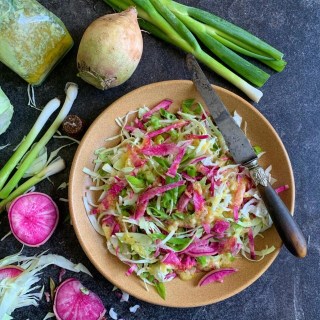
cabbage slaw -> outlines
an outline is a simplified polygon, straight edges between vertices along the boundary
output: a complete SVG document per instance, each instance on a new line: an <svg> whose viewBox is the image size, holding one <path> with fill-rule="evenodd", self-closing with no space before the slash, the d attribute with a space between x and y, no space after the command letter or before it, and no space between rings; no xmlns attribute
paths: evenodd
<svg viewBox="0 0 320 320"><path fill-rule="evenodd" d="M164 300L166 293L164 283L178 277L184 280L192 278L199 271L210 271L200 280L199 286L215 281L223 281L223 277L236 271L230 266L240 251L249 260L259 260L276 249L272 246L259 251L254 249L254 237L272 226L272 221L262 201L246 168L234 163L229 153L223 137L201 104L191 99L184 101L176 114L168 110L173 101L167 98L151 109L145 106L115 120L121 129L120 134L105 141L119 140L118 145L111 147L102 147L95 151L96 158L93 170L84 167L83 172L91 176L93 183L88 192L100 192L98 203L94 203L86 196L84 202L91 222L97 231L106 237L108 251L128 265L127 276L135 273L146 284L153 285ZM128 118L133 114L137 114L136 118L128 125ZM237 123L241 125L241 118L236 112L234 116ZM260 153L262 148L256 148Z"/></svg>

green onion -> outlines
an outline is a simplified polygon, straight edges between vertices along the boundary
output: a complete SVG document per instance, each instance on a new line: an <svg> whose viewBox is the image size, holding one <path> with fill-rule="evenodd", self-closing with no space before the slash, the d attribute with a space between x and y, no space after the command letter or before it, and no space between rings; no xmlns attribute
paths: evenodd
<svg viewBox="0 0 320 320"><path fill-rule="evenodd" d="M135 193L139 193L141 191L146 188L144 181L140 179L133 176L127 176L129 175L125 176L125 177L127 181Z"/></svg>
<svg viewBox="0 0 320 320"><path fill-rule="evenodd" d="M172 214L172 218L175 220L184 220L186 216L184 213L181 213L177 212Z"/></svg>
<svg viewBox="0 0 320 320"><path fill-rule="evenodd" d="M215 32L217 34L226 39L230 41L235 43L239 43L239 47L242 46L246 48L251 51L255 50L261 52L261 58L266 59L273 58L279 60L283 58L283 54L268 44L239 27L215 15L200 9L189 7L169 0L165 0L166 4L170 4L170 8L174 7L176 11L178 11L183 14L191 16L195 20L200 21L207 25L209 30L210 26Z"/></svg>
<svg viewBox="0 0 320 320"><path fill-rule="evenodd" d="M170 197L170 202L171 200L174 206L177 202L178 198L178 187L173 189L172 189L168 191L164 194L166 197L167 193ZM178 181L179 180L179 176L177 174L174 178L170 177L167 176L165 180L166 180L166 184L170 184Z"/></svg>
<svg viewBox="0 0 320 320"><path fill-rule="evenodd" d="M160 109L159 112L161 116L169 120L175 120L176 118L176 116L172 113L169 112L164 109Z"/></svg>
<svg viewBox="0 0 320 320"><path fill-rule="evenodd" d="M194 115L198 115L202 114L202 107L200 103L195 103L195 100L193 99L187 99L182 102L181 111L184 113Z"/></svg>
<svg viewBox="0 0 320 320"><path fill-rule="evenodd" d="M206 256L200 256L196 258L197 262L201 264L202 267L205 267L207 263L207 259Z"/></svg>
<svg viewBox="0 0 320 320"><path fill-rule="evenodd" d="M182 104L181 109L183 113L189 113L191 108L195 101L195 99L187 99L183 101Z"/></svg>
<svg viewBox="0 0 320 320"><path fill-rule="evenodd" d="M18 148L7 162L0 171L0 190L1 190L9 176L19 162L28 150L33 143L35 139L45 124L54 111L58 108L60 104L60 99L54 98L46 105L38 118L28 134Z"/></svg>
<svg viewBox="0 0 320 320"><path fill-rule="evenodd" d="M235 70L241 75L256 85L261 86L266 82L269 77L269 75L242 58L215 39L206 33L205 26L187 15L179 12L174 5L171 9L175 10L175 14L170 11L167 7L163 5L161 0L150 0L155 7L178 32L182 37L186 38L195 51L202 51L196 39L190 31L191 31L219 58L230 67Z"/></svg>
<svg viewBox="0 0 320 320"><path fill-rule="evenodd" d="M173 141L177 141L179 138L179 132L177 130L173 129L169 131L169 134L171 138Z"/></svg>
<svg viewBox="0 0 320 320"><path fill-rule="evenodd" d="M31 165L38 155L40 151L49 141L58 129L69 112L75 99L76 99L78 91L78 86L73 83L68 83L66 86L66 99L63 106L55 120L43 136L35 145L33 148L24 159L15 173L0 192L0 199L6 199L15 187L16 187L20 180ZM17 151L21 148L24 150L24 146L26 142L27 138L20 146ZM35 137L33 132L28 142L33 141ZM12 164L10 163L13 161L11 157L8 165L11 169Z"/></svg>
<svg viewBox="0 0 320 320"><path fill-rule="evenodd" d="M186 169L188 175L192 177L195 177L197 173L197 171L195 167L196 166L188 166Z"/></svg>
<svg viewBox="0 0 320 320"><path fill-rule="evenodd" d="M165 301L166 297L166 289L164 283L160 282L156 282L158 283L155 283L155 287L157 291L161 298L163 298Z"/></svg>
<svg viewBox="0 0 320 320"><path fill-rule="evenodd" d="M164 142L165 139L164 138L162 135L158 135L155 139L154 141L156 144L160 144Z"/></svg>
<svg viewBox="0 0 320 320"><path fill-rule="evenodd" d="M255 155L258 155L263 152L262 148L259 146L254 146L253 148L255 153L257 154Z"/></svg>
<svg viewBox="0 0 320 320"><path fill-rule="evenodd" d="M188 16L185 16L178 13L177 16L186 24L210 51L214 54L222 61L232 69L237 71L237 73L259 87L260 87L269 79L269 74L268 74L254 65L238 55L213 37L206 33L206 29L204 25L194 20Z"/></svg>
<svg viewBox="0 0 320 320"><path fill-rule="evenodd" d="M164 158L159 157L155 156L154 155L153 160L155 160L162 168L166 169L170 168L168 167L170 166L168 161Z"/></svg>
<svg viewBox="0 0 320 320"><path fill-rule="evenodd" d="M65 169L65 163L63 159L59 158L55 161L54 161L43 169L38 173L26 181L13 191L10 195L0 202L0 212L2 212L5 208L5 206L17 197L24 193L36 184L52 175L53 175Z"/></svg>
<svg viewBox="0 0 320 320"><path fill-rule="evenodd" d="M167 192L165 193L164 193L161 199L161 206L166 209L167 209L171 208L173 204L172 200L172 196Z"/></svg>
<svg viewBox="0 0 320 320"><path fill-rule="evenodd" d="M277 71L282 71L287 63L282 58L284 54L265 42L237 26L223 19L203 10L186 6L171 0L103 0L117 11L123 10L133 5L137 7L138 14L141 19L139 21L140 27L163 40L182 49L186 52L191 53L201 62L233 84L245 93L254 101L258 102L262 95L262 92L251 85L252 84L259 87L263 86L270 76L267 73L238 55L238 53L256 59ZM218 59L218 61L204 51L202 45L208 48Z"/></svg>
<svg viewBox="0 0 320 320"><path fill-rule="evenodd" d="M157 218L164 219L170 219L170 216L163 212L164 211L159 210L154 207L147 207L147 214L153 216ZM150 235L151 237L153 236L151 235Z"/></svg>
<svg viewBox="0 0 320 320"><path fill-rule="evenodd" d="M152 129L156 130L160 128L161 128L160 119L160 118L154 115L152 115L150 119L147 123L147 125L151 127Z"/></svg>

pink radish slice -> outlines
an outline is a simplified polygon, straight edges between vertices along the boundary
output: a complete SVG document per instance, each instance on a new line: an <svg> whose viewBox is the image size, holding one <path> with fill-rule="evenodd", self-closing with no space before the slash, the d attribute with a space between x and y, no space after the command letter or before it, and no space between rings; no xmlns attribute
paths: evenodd
<svg viewBox="0 0 320 320"><path fill-rule="evenodd" d="M59 285L56 292L54 301L54 305L53 309L57 320L97 320L102 319L106 311L103 304L101 300L97 295L86 288L78 280L73 278L69 278Z"/></svg>
<svg viewBox="0 0 320 320"><path fill-rule="evenodd" d="M13 201L8 210L8 215L11 231L18 241L30 247L37 247L45 243L52 235L58 223L59 217L59 213L58 208L52 199L48 195L37 192L32 192L20 196Z"/></svg>
<svg viewBox="0 0 320 320"><path fill-rule="evenodd" d="M25 270L20 267L12 265L7 265L9 266L1 267L0 270L0 281L7 278L14 278L20 275L20 274Z"/></svg>

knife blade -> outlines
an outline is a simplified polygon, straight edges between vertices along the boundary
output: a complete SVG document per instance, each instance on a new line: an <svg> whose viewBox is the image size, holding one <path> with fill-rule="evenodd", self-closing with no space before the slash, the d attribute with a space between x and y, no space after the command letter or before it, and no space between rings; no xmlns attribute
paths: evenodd
<svg viewBox="0 0 320 320"><path fill-rule="evenodd" d="M296 256L302 258L306 256L307 252L307 246L306 241L302 232L287 208L278 195L269 183L264 170L259 166L257 157L248 139L242 130L236 123L216 92L210 83L193 55L187 54L187 66L192 75L192 80L199 93L203 99L221 133L224 138L229 151L236 163L240 164L248 168L251 176L260 194L278 232L284 244L291 253Z"/></svg>
<svg viewBox="0 0 320 320"><path fill-rule="evenodd" d="M198 91L199 91L213 118L224 138L231 154L235 161L240 164L244 164L257 158L256 154L244 133L236 123L225 106L224 105L219 97L213 90L211 85L194 57L188 54L187 58L187 62L189 70L192 71L192 79Z"/></svg>

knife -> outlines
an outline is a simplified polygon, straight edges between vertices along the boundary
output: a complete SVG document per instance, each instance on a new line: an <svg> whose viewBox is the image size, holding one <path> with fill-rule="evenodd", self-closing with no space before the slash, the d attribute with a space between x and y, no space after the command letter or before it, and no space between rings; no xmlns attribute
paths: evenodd
<svg viewBox="0 0 320 320"><path fill-rule="evenodd" d="M192 74L192 80L198 91L202 97L210 112L215 122L223 136L231 154L236 163L240 164L248 168L251 176L261 196L279 235L287 249L294 255L301 258L305 257L307 253L307 246L305 238L301 230L294 220L288 209L275 191L270 185L263 169L259 166L257 157L249 141L243 132L236 123L211 85L193 55L187 54L187 65L189 70Z"/></svg>

